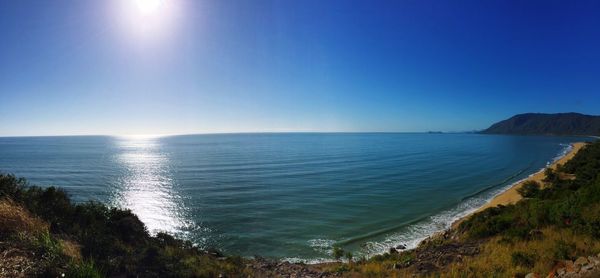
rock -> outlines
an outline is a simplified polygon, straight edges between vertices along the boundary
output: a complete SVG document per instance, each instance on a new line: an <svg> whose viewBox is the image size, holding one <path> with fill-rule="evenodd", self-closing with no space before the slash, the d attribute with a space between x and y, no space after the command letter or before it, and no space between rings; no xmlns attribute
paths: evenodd
<svg viewBox="0 0 600 278"><path fill-rule="evenodd" d="M559 276L561 276L565 274L566 273L566 269L564 268L559 268L558 270L557 268L556 274Z"/></svg>
<svg viewBox="0 0 600 278"><path fill-rule="evenodd" d="M535 230L531 230L528 235L529 239L534 240L538 240L543 239L543 235L544 236L542 231L537 229L533 229Z"/></svg>
<svg viewBox="0 0 600 278"><path fill-rule="evenodd" d="M224 256L220 251L215 248L210 248L205 251L208 255L210 255L216 257L222 257Z"/></svg>
<svg viewBox="0 0 600 278"><path fill-rule="evenodd" d="M535 273L530 273L526 275L525 278L539 278L539 276Z"/></svg>
<svg viewBox="0 0 600 278"><path fill-rule="evenodd" d="M580 272L583 271L588 271L594 268L594 265L590 264L585 264L587 265L583 265L581 268Z"/></svg>
<svg viewBox="0 0 600 278"><path fill-rule="evenodd" d="M578 257L574 263L576 265L583 266L588 264L589 263L588 259L587 259L584 257L579 257L579 259Z"/></svg>
<svg viewBox="0 0 600 278"><path fill-rule="evenodd" d="M398 245L396 247L397 250L405 250L407 248L406 245L402 244Z"/></svg>
<svg viewBox="0 0 600 278"><path fill-rule="evenodd" d="M575 270L575 266L574 264L571 260L568 260L564 261L566 273L571 273L579 271L577 270L579 269Z"/></svg>
<svg viewBox="0 0 600 278"><path fill-rule="evenodd" d="M394 248L393 247L389 249L389 253L392 254L396 254L399 252Z"/></svg>
<svg viewBox="0 0 600 278"><path fill-rule="evenodd" d="M436 270L438 268L433 263L427 262L419 262L421 263L417 263L415 267L418 272L422 274L429 273Z"/></svg>
<svg viewBox="0 0 600 278"><path fill-rule="evenodd" d="M591 256L590 257L589 255L588 260L591 265L596 265L600 264L600 258Z"/></svg>

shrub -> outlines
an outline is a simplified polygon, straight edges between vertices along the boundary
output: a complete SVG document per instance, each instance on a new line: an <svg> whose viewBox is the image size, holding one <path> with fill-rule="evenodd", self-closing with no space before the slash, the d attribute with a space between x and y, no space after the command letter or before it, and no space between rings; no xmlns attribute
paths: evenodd
<svg viewBox="0 0 600 278"><path fill-rule="evenodd" d="M67 270L65 277L86 278L99 278L103 276L100 273L96 268L93 262L94 261L84 261L77 264L72 264Z"/></svg>
<svg viewBox="0 0 600 278"><path fill-rule="evenodd" d="M532 254L524 252L516 251L518 252L513 252L511 255L511 260L513 265L518 266L526 267L529 268L533 268L535 264L536 257L535 254Z"/></svg>
<svg viewBox="0 0 600 278"><path fill-rule="evenodd" d="M28 185L24 179L19 179L12 175L0 174L0 198L10 199L15 202L0 201L0 234L15 230L31 234L31 247L49 263L44 275L54 277L58 276L66 270L70 277L133 277L137 276L150 277L210 277L222 275L229 277L249 276L244 272L245 264L244 259L228 257L223 260L217 259L219 252L208 253L200 250L188 241L179 240L163 233L151 237L144 225L135 214L128 210L110 208L103 204L95 202L76 204L72 203L67 193L61 189L52 187L44 188ZM62 238L79 244L80 248L64 248L62 241L56 238Z"/></svg>
<svg viewBox="0 0 600 278"><path fill-rule="evenodd" d="M513 212L516 206L512 205L504 206L492 207L475 214L471 217L459 225L459 230L467 233L470 237L477 238L483 238L495 235L505 231L513 227L515 220L515 216Z"/></svg>
<svg viewBox="0 0 600 278"><path fill-rule="evenodd" d="M341 264L337 266L333 269L333 273L334 272L338 274L345 273L343 272L348 272L350 269L347 264Z"/></svg>
<svg viewBox="0 0 600 278"><path fill-rule="evenodd" d="M10 197L16 201L20 201L23 194L24 190L27 185L27 181L23 178L18 178L11 174L0 174L0 197Z"/></svg>
<svg viewBox="0 0 600 278"><path fill-rule="evenodd" d="M545 176L544 181L553 183L554 182L558 180L558 176L556 172L551 168L546 168L546 170L544 172Z"/></svg>
<svg viewBox="0 0 600 278"><path fill-rule="evenodd" d="M343 249L337 246L334 246L332 254L333 256L336 260L340 260L343 255L344 257L344 253L345 253Z"/></svg>
<svg viewBox="0 0 600 278"><path fill-rule="evenodd" d="M572 259L576 250L576 245L573 243L569 243L563 240L558 240L554 248L554 258L558 260L561 260Z"/></svg>
<svg viewBox="0 0 600 278"><path fill-rule="evenodd" d="M537 181L529 180L524 183L521 187L517 188L517 191L522 197L527 198L532 198L537 196L540 192L540 185Z"/></svg>
<svg viewBox="0 0 600 278"><path fill-rule="evenodd" d="M530 231L529 227L525 226L514 226L506 230L505 234L510 238L514 238L524 240L529 239L529 235Z"/></svg>
<svg viewBox="0 0 600 278"><path fill-rule="evenodd" d="M348 262L352 262L353 256L354 255L350 252L346 252L345 257L348 261Z"/></svg>

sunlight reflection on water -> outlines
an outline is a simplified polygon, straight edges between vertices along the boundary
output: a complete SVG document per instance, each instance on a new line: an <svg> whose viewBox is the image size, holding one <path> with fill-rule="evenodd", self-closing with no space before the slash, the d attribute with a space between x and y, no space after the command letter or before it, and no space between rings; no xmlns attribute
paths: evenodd
<svg viewBox="0 0 600 278"><path fill-rule="evenodd" d="M124 174L121 178L114 195L113 202L115 206L131 209L148 228L149 232L154 234L161 231L176 234L185 234L186 228L192 224L186 220L184 207L180 196L173 190L174 180L172 176L168 155L161 151L161 145L158 137L120 137L115 139L119 150L116 159L124 168Z"/></svg>

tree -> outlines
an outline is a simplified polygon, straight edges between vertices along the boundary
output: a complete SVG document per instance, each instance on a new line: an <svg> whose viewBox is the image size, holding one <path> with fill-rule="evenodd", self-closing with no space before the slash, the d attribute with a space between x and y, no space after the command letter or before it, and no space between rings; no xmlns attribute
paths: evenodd
<svg viewBox="0 0 600 278"><path fill-rule="evenodd" d="M333 256L336 260L340 260L343 255L344 257L344 253L345 253L343 249L339 247L335 246L333 249Z"/></svg>
<svg viewBox="0 0 600 278"><path fill-rule="evenodd" d="M354 255L350 252L347 252L345 255L345 256L348 261L348 262L352 262L353 256Z"/></svg>
<svg viewBox="0 0 600 278"><path fill-rule="evenodd" d="M526 181L522 186L517 189L517 191L522 197L527 198L531 198L536 196L540 191L540 185L537 181L529 180L531 181Z"/></svg>
<svg viewBox="0 0 600 278"><path fill-rule="evenodd" d="M547 168L544 173L545 173L545 177L544 180L545 182L549 182L553 183L553 182L557 181L558 177L557 173L551 168Z"/></svg>

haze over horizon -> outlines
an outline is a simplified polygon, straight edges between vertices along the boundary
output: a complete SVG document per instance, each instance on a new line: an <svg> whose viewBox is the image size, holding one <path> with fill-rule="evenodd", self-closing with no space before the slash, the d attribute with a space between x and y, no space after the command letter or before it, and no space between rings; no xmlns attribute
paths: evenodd
<svg viewBox="0 0 600 278"><path fill-rule="evenodd" d="M180 0L36 1L0 1L0 98L0 136L120 134L182 134L240 132L314 131L319 132L406 132L479 130L515 114L530 112L550 113L571 112L600 115L600 1L463 1L457 2L401 1L362 2L358 1L188 1Z"/></svg>

